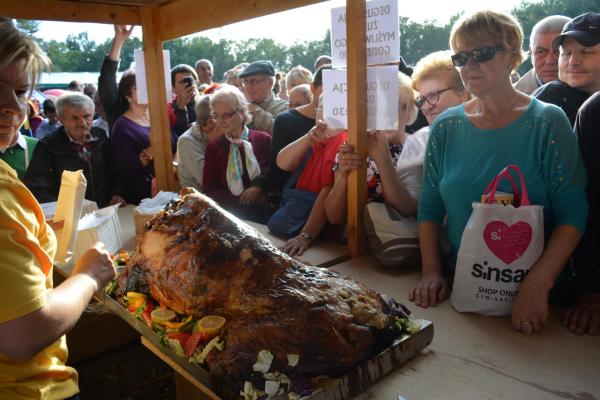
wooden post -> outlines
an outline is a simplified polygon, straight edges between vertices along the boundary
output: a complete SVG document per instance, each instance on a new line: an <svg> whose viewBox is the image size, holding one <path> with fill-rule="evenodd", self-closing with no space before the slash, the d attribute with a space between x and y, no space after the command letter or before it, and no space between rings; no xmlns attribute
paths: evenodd
<svg viewBox="0 0 600 400"><path fill-rule="evenodd" d="M354 146L355 151L365 156L367 155L366 119L366 52L365 40L366 34L365 0L352 0L347 2L346 9L347 55L347 76L348 92L347 96L348 116L348 143ZM366 192L366 171L364 168L360 170L351 172L348 179L348 251L353 258L365 253L365 236L363 220L363 214Z"/></svg>
<svg viewBox="0 0 600 400"><path fill-rule="evenodd" d="M171 99L166 99L162 42L160 30L160 10L158 5L140 6L140 15L142 23L144 59L146 74L151 130L151 143L154 155L154 168L158 189L172 191L176 189L176 185L172 162L172 155L167 103Z"/></svg>

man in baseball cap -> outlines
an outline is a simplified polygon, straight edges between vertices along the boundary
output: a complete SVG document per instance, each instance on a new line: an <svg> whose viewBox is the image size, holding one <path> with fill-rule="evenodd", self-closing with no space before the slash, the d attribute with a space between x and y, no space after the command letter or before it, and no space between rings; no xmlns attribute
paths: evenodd
<svg viewBox="0 0 600 400"><path fill-rule="evenodd" d="M239 75L243 87L247 97L251 103L248 108L253 117L253 121L248 125L250 129L258 130L272 133L274 120L277 115L287 110L288 106L287 101L281 99L275 98L273 91L275 83L275 69L271 62L267 61L255 61L247 66Z"/></svg>
<svg viewBox="0 0 600 400"><path fill-rule="evenodd" d="M553 49L560 49L559 60L559 81L551 82L541 87L533 93L533 96L543 101L555 104L563 109L573 125L579 108L590 95L600 90L600 13L589 12L575 18L564 26L561 34L555 37L552 42Z"/></svg>

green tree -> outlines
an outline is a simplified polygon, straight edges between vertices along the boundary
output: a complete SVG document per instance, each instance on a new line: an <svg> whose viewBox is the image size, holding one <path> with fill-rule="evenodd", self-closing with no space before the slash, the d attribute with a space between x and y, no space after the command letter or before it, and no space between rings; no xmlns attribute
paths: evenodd
<svg viewBox="0 0 600 400"><path fill-rule="evenodd" d="M39 21L34 20L18 19L16 21L16 26L18 29L23 31L27 33L28 35L32 36L39 31Z"/></svg>

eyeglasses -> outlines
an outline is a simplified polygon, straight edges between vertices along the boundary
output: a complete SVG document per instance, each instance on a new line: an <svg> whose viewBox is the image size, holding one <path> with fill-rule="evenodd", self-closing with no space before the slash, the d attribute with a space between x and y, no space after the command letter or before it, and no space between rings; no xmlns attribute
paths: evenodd
<svg viewBox="0 0 600 400"><path fill-rule="evenodd" d="M228 120L234 116L237 112L238 111L232 111L230 112L229 112L221 114L212 113L208 116L211 116L209 117L217 121L223 121Z"/></svg>
<svg viewBox="0 0 600 400"><path fill-rule="evenodd" d="M416 106L420 109L422 108L425 102L426 102L432 106L434 106L438 103L440 95L440 94L449 90L453 87L449 87L444 89L427 93L425 96L418 96L415 101Z"/></svg>
<svg viewBox="0 0 600 400"><path fill-rule="evenodd" d="M498 45L497 46L485 47L480 48L467 52L460 52L450 56L455 67L461 67L467 64L469 58L472 58L473 62L480 63L487 62L493 58L497 51L501 51L504 50L502 46Z"/></svg>
<svg viewBox="0 0 600 400"><path fill-rule="evenodd" d="M254 86L259 84L267 80L268 79L266 76L265 78L259 79L242 79L241 81L242 85L246 87L249 86Z"/></svg>

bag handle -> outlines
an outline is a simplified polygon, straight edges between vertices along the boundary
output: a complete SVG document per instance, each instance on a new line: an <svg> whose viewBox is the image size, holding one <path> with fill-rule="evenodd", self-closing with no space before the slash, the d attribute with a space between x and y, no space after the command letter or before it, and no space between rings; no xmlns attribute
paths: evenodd
<svg viewBox="0 0 600 400"><path fill-rule="evenodd" d="M515 198L515 203L524 206L529 206L530 203L524 177L518 165L510 164L501 171L488 186L483 193L488 195L487 204L492 204L498 186L502 178L508 179L511 184ZM518 175L521 187L520 195L511 172L511 171L515 171Z"/></svg>

